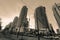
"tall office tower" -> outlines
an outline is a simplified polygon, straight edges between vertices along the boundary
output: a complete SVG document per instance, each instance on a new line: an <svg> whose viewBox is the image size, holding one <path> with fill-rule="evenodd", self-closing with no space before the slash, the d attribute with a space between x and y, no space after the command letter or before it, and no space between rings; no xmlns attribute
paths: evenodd
<svg viewBox="0 0 60 40"><path fill-rule="evenodd" d="M1 17L0 19L0 31L1 29Z"/></svg>
<svg viewBox="0 0 60 40"><path fill-rule="evenodd" d="M46 33L47 32L49 27L48 22L46 15L46 9L45 11L46 8L42 6L41 6L37 8L36 8L34 16L35 16L35 26L37 30L38 28L39 32L45 32Z"/></svg>
<svg viewBox="0 0 60 40"><path fill-rule="evenodd" d="M17 15L14 19L10 28L10 31L14 31L15 28L17 24L18 19Z"/></svg>
<svg viewBox="0 0 60 40"><path fill-rule="evenodd" d="M28 8L25 6L24 5L19 16L16 27L16 30L22 32L23 30L23 26L22 28L23 25L23 21L26 20L27 16L27 12Z"/></svg>
<svg viewBox="0 0 60 40"><path fill-rule="evenodd" d="M54 16L60 28L60 4L56 4L56 2L52 9L54 14Z"/></svg>
<svg viewBox="0 0 60 40"><path fill-rule="evenodd" d="M18 19L18 17L16 16L13 21L12 27L15 27L17 23Z"/></svg>

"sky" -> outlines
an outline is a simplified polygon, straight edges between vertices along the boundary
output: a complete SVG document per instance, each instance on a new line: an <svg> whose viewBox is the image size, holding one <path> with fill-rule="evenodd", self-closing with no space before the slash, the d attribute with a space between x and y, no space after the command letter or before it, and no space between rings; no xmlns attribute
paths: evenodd
<svg viewBox="0 0 60 40"><path fill-rule="evenodd" d="M28 16L26 17L30 18L30 28L36 28L34 27L35 23L34 17L35 9L40 6L45 6L46 8L46 12L48 20L48 22L52 24L53 28L55 31L55 33L57 28L58 30L58 25L54 17L52 7L54 4L55 3L60 3L60 0L0 0L0 17L2 20L2 27L4 28L8 23L12 22L15 16L19 16L21 9L25 4L28 8Z"/></svg>

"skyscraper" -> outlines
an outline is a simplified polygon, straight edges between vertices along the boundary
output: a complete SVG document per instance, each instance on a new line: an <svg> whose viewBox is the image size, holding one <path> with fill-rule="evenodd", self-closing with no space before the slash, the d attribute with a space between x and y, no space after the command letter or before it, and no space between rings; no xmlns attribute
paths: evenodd
<svg viewBox="0 0 60 40"><path fill-rule="evenodd" d="M16 16L13 21L11 26L9 30L12 32L12 30L13 32L17 24L18 18L17 16Z"/></svg>
<svg viewBox="0 0 60 40"><path fill-rule="evenodd" d="M18 30L16 31L23 31L23 29L22 25L24 20L26 20L27 14L27 10L29 9L25 6L24 5L19 16L16 27Z"/></svg>
<svg viewBox="0 0 60 40"><path fill-rule="evenodd" d="M55 2L55 4L52 9L53 9L54 16L60 28L60 4L56 4Z"/></svg>
<svg viewBox="0 0 60 40"><path fill-rule="evenodd" d="M57 28L57 34L60 34L60 3L58 4L55 3L55 4L52 9L53 9L53 13L56 20L58 24L59 28L58 30Z"/></svg>
<svg viewBox="0 0 60 40"><path fill-rule="evenodd" d="M42 6L41 6L37 8L36 7L35 14L35 20L36 30L38 28L40 30L44 30L48 28L49 28L48 22L46 14L46 9L45 11L46 8Z"/></svg>

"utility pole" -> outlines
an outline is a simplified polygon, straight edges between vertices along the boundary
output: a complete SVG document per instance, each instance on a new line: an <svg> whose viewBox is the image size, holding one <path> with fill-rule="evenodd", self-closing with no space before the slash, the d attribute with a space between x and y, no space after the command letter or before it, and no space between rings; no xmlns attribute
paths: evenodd
<svg viewBox="0 0 60 40"><path fill-rule="evenodd" d="M40 35L39 31L38 22L38 16L37 19L37 23L38 35L38 40L40 40L40 36L39 33Z"/></svg>
<svg viewBox="0 0 60 40"><path fill-rule="evenodd" d="M39 31L38 22L38 16L37 15L39 14L36 14L36 18L37 24L38 36L38 40L40 40L40 36L39 33L40 35Z"/></svg>
<svg viewBox="0 0 60 40"><path fill-rule="evenodd" d="M40 40L40 36L39 33L40 35L39 30L39 25L38 21L39 23L38 19L39 15L38 17L37 9L35 15L34 13L35 17L35 26L37 30L37 34L38 40Z"/></svg>

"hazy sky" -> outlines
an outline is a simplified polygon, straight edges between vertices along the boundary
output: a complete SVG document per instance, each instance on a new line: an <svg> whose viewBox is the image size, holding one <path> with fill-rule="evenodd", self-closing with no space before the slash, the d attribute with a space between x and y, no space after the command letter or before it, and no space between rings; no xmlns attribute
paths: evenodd
<svg viewBox="0 0 60 40"><path fill-rule="evenodd" d="M19 16L19 14L21 10L22 6L26 5L28 8L28 17L31 19L30 24L31 26L29 27L34 28L34 24L35 26L34 21L34 14L36 7L41 6L45 6L46 7L46 11L49 23L51 23L55 31L56 31L56 30L58 27L57 23L53 15L52 7L54 4L55 3L60 3L60 0L0 0L0 18L2 18L2 23L3 27L9 23L9 22L13 21L13 20L15 16Z"/></svg>

